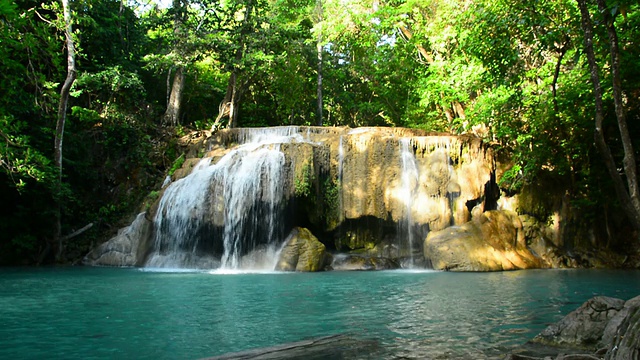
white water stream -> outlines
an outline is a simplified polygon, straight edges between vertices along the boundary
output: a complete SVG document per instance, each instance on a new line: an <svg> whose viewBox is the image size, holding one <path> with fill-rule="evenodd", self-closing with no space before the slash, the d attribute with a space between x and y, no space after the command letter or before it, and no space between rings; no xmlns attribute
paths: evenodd
<svg viewBox="0 0 640 360"><path fill-rule="evenodd" d="M402 173L401 176L401 199L404 205L404 216L402 220L398 221L398 235L400 242L400 248L406 248L409 252L409 268L414 263L413 254L415 234L413 228L412 210L417 188L419 184L419 172L414 152L409 138L401 138L399 142L400 144L400 153Z"/></svg>
<svg viewBox="0 0 640 360"><path fill-rule="evenodd" d="M204 268L272 270L279 246L284 238L284 212L281 208L285 194L283 185L285 158L278 144L303 139L298 133L288 128L278 128L273 131L268 130L248 132L239 136L240 142L245 144L227 154L213 165L210 158L203 159L196 165L190 175L171 184L163 195L154 221L156 228L152 253L146 263L146 267L171 268Z"/></svg>

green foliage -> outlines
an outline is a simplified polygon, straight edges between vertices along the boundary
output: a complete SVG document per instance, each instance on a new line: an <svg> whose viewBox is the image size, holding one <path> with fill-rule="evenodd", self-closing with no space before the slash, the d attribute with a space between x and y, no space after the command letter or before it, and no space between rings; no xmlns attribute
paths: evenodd
<svg viewBox="0 0 640 360"><path fill-rule="evenodd" d="M30 144L29 136L24 133L27 125L25 121L17 121L11 116L0 116L0 167L10 178L13 185L19 192L24 191L29 179L42 183L50 181L54 173L50 160Z"/></svg>
<svg viewBox="0 0 640 360"><path fill-rule="evenodd" d="M341 219L340 208L340 199L341 185L339 180L327 177L324 181L322 190L324 215L329 228L334 228Z"/></svg>
<svg viewBox="0 0 640 360"><path fill-rule="evenodd" d="M313 170L311 164L305 164L302 170L301 177L296 176L294 182L294 189L296 197L304 198L308 198L311 194L311 192L314 180L314 175L312 171Z"/></svg>
<svg viewBox="0 0 640 360"><path fill-rule="evenodd" d="M593 145L593 96L582 46L583 36L575 1L461 0L401 0L376 4L360 0L338 1L284 0L180 1L178 9L147 6L134 11L130 3L114 0L73 1L75 36L79 44L78 77L73 88L64 147L63 193L56 193L57 174L52 166L53 142L60 87L66 73L58 2L0 1L0 108L0 195L7 210L0 211L0 233L7 234L0 243L1 263L15 258L35 262L48 246L56 200L63 200L63 234L94 221L97 227L68 245L79 253L103 232L109 232L146 197L150 200L157 177L180 168L186 158L178 152L175 137L195 129L208 129L216 117L232 72L237 76L240 126L309 125L315 123L318 60L316 45L320 42L323 60L324 125L403 126L458 133L474 133L511 154L514 165L502 178L499 186L514 192L544 176L563 178L574 205L584 209L611 203L610 184ZM640 5L629 0L608 3L620 38L624 104L633 138L640 139ZM179 66L186 70L181 126L167 130L157 122L167 103L167 81ZM606 95L611 93L608 40L600 13L590 4L596 23L594 45ZM624 152L617 142L617 128L611 95L605 96L605 133L619 164ZM323 180L318 191L324 199L312 199L334 216L341 186L333 180ZM304 168L304 178L295 179L296 196L313 198L311 169ZM252 15L244 22L249 7Z"/></svg>
<svg viewBox="0 0 640 360"><path fill-rule="evenodd" d="M181 154L173 163L170 169L169 170L168 175L171 176L179 169L181 168L185 161L185 157L184 154Z"/></svg>

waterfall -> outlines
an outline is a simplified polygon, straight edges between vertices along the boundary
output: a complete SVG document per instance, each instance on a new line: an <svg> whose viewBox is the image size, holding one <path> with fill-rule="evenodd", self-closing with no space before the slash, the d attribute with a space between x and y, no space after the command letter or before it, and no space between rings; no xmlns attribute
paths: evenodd
<svg viewBox="0 0 640 360"><path fill-rule="evenodd" d="M416 190L419 180L419 172L415 156L409 138L401 138L399 142L400 146L401 174L401 200L404 206L404 215L402 219L398 221L398 227L399 249L407 249L409 257L409 268L414 264L413 254L415 233L414 230L414 222L412 218L412 209Z"/></svg>
<svg viewBox="0 0 640 360"><path fill-rule="evenodd" d="M284 155L280 150L279 143L291 141L291 136L284 134L253 133L253 137L245 136L246 143L226 155L215 164L211 164L211 158L204 158L196 165L190 175L169 185L162 198L154 220L156 227L151 253L146 263L146 267L185 268L257 269L272 270L275 263L274 254L285 236L284 186L286 173Z"/></svg>
<svg viewBox="0 0 640 360"><path fill-rule="evenodd" d="M223 239L224 250L221 261L221 269L236 269L240 267L241 256L246 253L257 248L261 243L273 246L283 238L284 234L282 213L279 209L284 197L282 174L283 176L284 154L277 149L262 149L246 154L237 166L226 168L219 180L225 184L222 188L224 201L225 215Z"/></svg>
<svg viewBox="0 0 640 360"><path fill-rule="evenodd" d="M205 228L204 221L209 205L205 198L202 194L206 193L213 175L219 168L210 165L211 158L205 158L197 165L189 176L174 182L168 186L160 202L154 221L156 228L154 239L153 252L147 262L148 267L203 267L207 265L213 266L213 259L198 258L198 252L199 238L204 237Z"/></svg>
<svg viewBox="0 0 640 360"><path fill-rule="evenodd" d="M338 163L337 176L339 189L338 196L338 203L339 201L338 207L339 211L338 220L340 221L344 220L343 202L344 202L343 178L344 166L344 136L340 135L339 141L338 152Z"/></svg>
<svg viewBox="0 0 640 360"><path fill-rule="evenodd" d="M205 142L211 158L186 160L181 172L191 167L190 175L163 184L163 195L153 213L152 230L137 242L139 246L128 253L125 245L131 240L124 235L115 237L112 245L104 248L104 260L95 260L93 264L103 264L115 257L129 256L134 264L163 268L216 269L216 271L273 270L280 251L291 229L297 226L310 228L329 251L347 251L355 257L388 258L404 267L416 267L423 263L419 253L427 233L468 221L472 217L467 204L481 201L492 178L493 159L474 138L427 134L418 130L387 128L330 128L290 126L286 127L223 130ZM304 195L297 192L298 186L305 186Z"/></svg>

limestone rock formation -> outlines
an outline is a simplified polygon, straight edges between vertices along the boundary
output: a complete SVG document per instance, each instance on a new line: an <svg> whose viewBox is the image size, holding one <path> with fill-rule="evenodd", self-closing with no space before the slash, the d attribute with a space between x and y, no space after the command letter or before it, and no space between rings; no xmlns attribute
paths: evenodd
<svg viewBox="0 0 640 360"><path fill-rule="evenodd" d="M601 345L609 345L606 355L606 360L629 359L640 359L640 295L625 302L624 306L608 323L601 340Z"/></svg>
<svg viewBox="0 0 640 360"><path fill-rule="evenodd" d="M433 269L455 271L493 271L535 268L542 268L545 264L527 249L521 221L516 213L507 211L487 211L461 226L453 226L443 230L429 233L424 243L424 258L432 263Z"/></svg>
<svg viewBox="0 0 640 360"><path fill-rule="evenodd" d="M452 225L461 225L488 209L496 208L499 192L495 183L493 152L477 137L429 133L421 130L396 128L369 128L303 127L283 127L221 130L203 141L195 141L180 169L175 170L171 183L160 191L161 197L150 208L153 232L151 241L138 242L139 254L146 254L147 259L126 259L121 262L157 267L196 267L219 266L233 268L243 265L241 259L258 248L272 249L282 244L291 229L303 225L313 227L325 245L334 250L371 259L386 258L390 262L382 268L392 267L391 263L402 263L407 259L422 259L422 244L427 233L444 229ZM111 256L124 257L114 252Z"/></svg>
<svg viewBox="0 0 640 360"><path fill-rule="evenodd" d="M391 259L382 257L370 257L354 255L346 255L342 254L334 256L331 266L332 270L345 271L351 271L356 270L360 271L379 270L386 270L397 269L401 266L397 262Z"/></svg>
<svg viewBox="0 0 640 360"><path fill-rule="evenodd" d="M275 270L280 271L288 271L311 272L320 271L324 269L326 263L327 255L324 245L306 228L294 228L284 245L279 257Z"/></svg>
<svg viewBox="0 0 640 360"><path fill-rule="evenodd" d="M552 358L561 360L590 359L621 360L640 359L640 296L634 298L627 301L609 297L598 296L591 299L556 323L549 326L521 349L517 349L506 358L513 360L527 359L531 360L551 358L548 354L561 354Z"/></svg>
<svg viewBox="0 0 640 360"><path fill-rule="evenodd" d="M148 240L151 234L152 224L146 217L146 213L139 213L130 226L120 229L115 237L95 248L83 258L83 263L87 265L100 266L114 266L119 267L140 266L144 260Z"/></svg>
<svg viewBox="0 0 640 360"><path fill-rule="evenodd" d="M579 308L566 316L559 322L551 325L533 339L532 342L546 345L559 346L567 346L589 350L597 350L600 345L603 335L608 324L618 313L623 308L625 303L624 300L607 297L594 297L586 302Z"/></svg>

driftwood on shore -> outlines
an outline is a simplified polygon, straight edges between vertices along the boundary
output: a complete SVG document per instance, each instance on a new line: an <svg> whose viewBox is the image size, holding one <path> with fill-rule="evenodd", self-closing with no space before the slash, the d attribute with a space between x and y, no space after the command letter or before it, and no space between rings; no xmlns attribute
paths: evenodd
<svg viewBox="0 0 640 360"><path fill-rule="evenodd" d="M212 357L206 358L201 360L242 360L249 359L253 360L278 359L285 359L289 360L298 359L348 359L352 358L356 355L363 355L377 348L377 342L370 340L363 340L344 334L320 337L268 347L259 348Z"/></svg>

